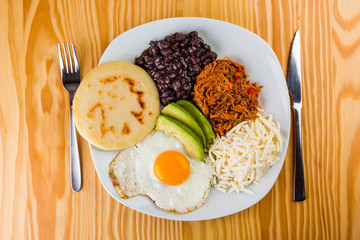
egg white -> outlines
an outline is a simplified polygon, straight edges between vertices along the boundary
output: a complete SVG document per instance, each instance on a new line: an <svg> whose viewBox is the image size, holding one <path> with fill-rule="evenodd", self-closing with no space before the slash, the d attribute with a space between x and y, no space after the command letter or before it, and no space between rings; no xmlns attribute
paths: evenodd
<svg viewBox="0 0 360 240"><path fill-rule="evenodd" d="M158 207L168 211L180 213L185 213L198 208L203 205L208 194L211 185L212 173L210 167L205 163L190 157L181 142L174 138L170 133L154 130L143 141L132 147L124 150L123 157L121 157L121 153L117 156L112 164L112 170L117 180L117 188L120 194L129 197L135 196L140 194L150 197ZM186 181L180 185L174 186L167 185L158 180L154 172L154 164L157 156L166 151L170 150L179 151L187 157L190 163L190 174Z"/></svg>

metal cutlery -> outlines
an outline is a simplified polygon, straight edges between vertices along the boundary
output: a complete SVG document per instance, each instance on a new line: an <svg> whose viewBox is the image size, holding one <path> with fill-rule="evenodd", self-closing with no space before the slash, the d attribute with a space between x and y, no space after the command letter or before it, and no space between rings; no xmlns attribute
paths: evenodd
<svg viewBox="0 0 360 240"><path fill-rule="evenodd" d="M68 91L70 99L70 161L71 181L72 191L78 192L81 188L82 181L81 176L81 170L77 139L75 125L73 120L72 111L72 105L75 92L78 87L80 83L80 72L78 59L76 51L73 43L71 43L71 51L69 41L67 44L63 43L63 48L59 42L58 45L58 49L61 74L62 81L64 88ZM62 52L64 52L64 58L62 53Z"/></svg>
<svg viewBox="0 0 360 240"><path fill-rule="evenodd" d="M294 125L295 129L294 136L294 143L295 147L294 152L294 188L293 201L301 201L305 200L305 185L304 180L303 159L302 154L301 131L301 114L302 104L301 81L301 62L300 39L300 31L298 28L293 39L289 57L288 70L287 74L288 82L288 89L292 97L293 102L292 106L294 113Z"/></svg>

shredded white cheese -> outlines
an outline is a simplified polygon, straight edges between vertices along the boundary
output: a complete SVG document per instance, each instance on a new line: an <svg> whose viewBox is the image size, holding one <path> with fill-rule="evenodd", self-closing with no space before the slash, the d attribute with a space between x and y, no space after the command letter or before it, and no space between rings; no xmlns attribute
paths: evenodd
<svg viewBox="0 0 360 240"><path fill-rule="evenodd" d="M282 148L282 139L280 133L280 123L273 123L273 118L272 114L266 115L259 113L259 117L254 121L245 121L240 123L234 127L224 136L218 136L209 150L209 154L206 161L213 166L213 186L218 190L225 192L244 192L253 193L245 187L252 183L261 183L260 179L267 169L279 160L279 154Z"/></svg>

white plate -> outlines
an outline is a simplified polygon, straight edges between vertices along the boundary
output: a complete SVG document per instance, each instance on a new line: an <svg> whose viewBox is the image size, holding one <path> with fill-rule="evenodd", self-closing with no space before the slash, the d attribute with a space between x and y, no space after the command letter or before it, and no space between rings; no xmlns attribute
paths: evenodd
<svg viewBox="0 0 360 240"><path fill-rule="evenodd" d="M177 32L184 32L197 31L206 43L218 54L218 58L228 57L244 65L251 81L255 81L264 86L260 95L260 104L266 112L274 114L274 120L281 124L281 132L283 139L283 149L279 161L261 177L262 184L248 186L250 190L254 191L254 195L243 193L238 194L234 193L228 194L211 189L205 204L201 208L186 214L177 214L164 211L156 207L154 203L146 197L140 196L125 200L120 198L108 174L109 165L118 151L102 151L90 145L90 150L97 173L104 187L111 196L123 204L138 211L157 217L175 220L191 221L218 218L244 210L257 203L267 194L274 184L282 167L288 145L290 126L290 108L288 92L283 72L276 56L270 46L263 40L252 32L235 25L217 20L201 18L171 18L152 22L136 27L121 34L111 42L105 51L99 63L100 64L110 61L122 60L133 63L135 57L140 55L149 45L150 40L159 40L170 34Z"/></svg>

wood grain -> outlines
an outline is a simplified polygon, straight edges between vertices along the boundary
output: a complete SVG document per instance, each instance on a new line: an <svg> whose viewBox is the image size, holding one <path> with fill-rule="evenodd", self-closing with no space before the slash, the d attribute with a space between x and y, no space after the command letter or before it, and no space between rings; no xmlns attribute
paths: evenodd
<svg viewBox="0 0 360 240"><path fill-rule="evenodd" d="M87 1L11 1L1 0L0 5L0 163L0 239L337 239L360 239L360 112L360 0L259 0L235 1L209 0ZM267 41L274 50L285 72L287 67L287 58L292 36L297 28L301 28L304 97L303 112L303 144L307 198L303 203L292 202L292 160L293 148L290 144L282 171L272 190L261 202L246 210L230 216L214 220L194 222L179 222L151 217L128 208L113 200L102 187L94 169L86 140L81 140L80 145L84 183L80 193L73 193L70 187L69 164L69 144L68 97L61 84L56 44L65 40L74 40L79 56L83 76L96 65L107 45L119 34L135 26L158 19L183 16L198 16L218 19L233 23L253 31Z"/></svg>

